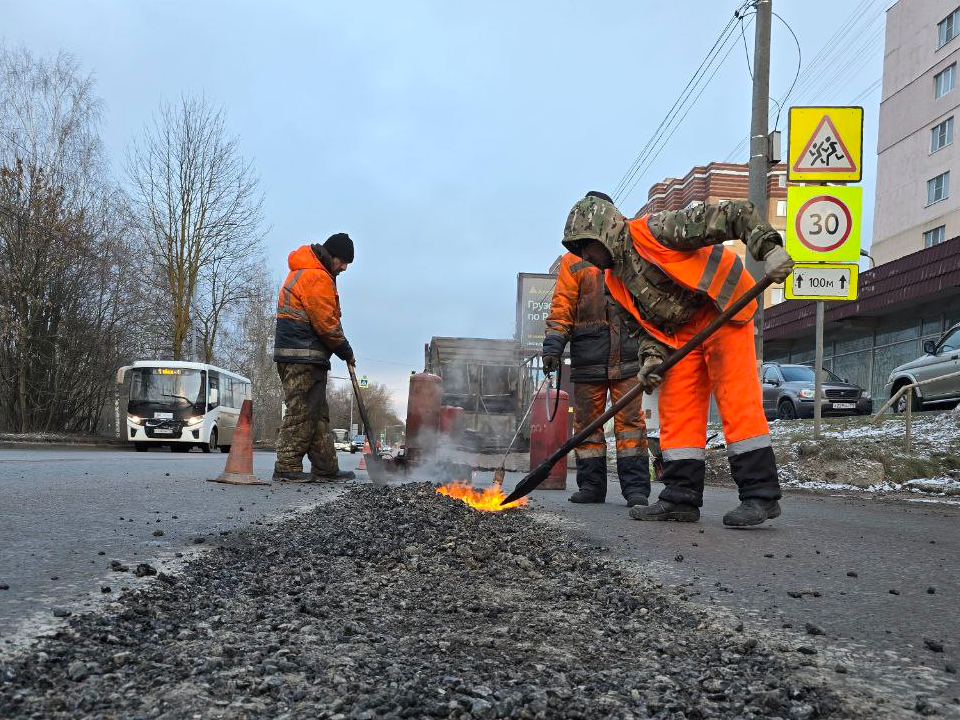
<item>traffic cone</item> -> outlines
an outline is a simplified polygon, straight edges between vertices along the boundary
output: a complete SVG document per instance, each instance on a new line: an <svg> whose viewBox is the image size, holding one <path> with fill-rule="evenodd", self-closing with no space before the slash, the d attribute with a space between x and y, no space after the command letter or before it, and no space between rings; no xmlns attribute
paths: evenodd
<svg viewBox="0 0 960 720"><path fill-rule="evenodd" d="M365 458L368 453L372 455L372 451L369 443L369 439L367 438L363 449L362 454L361 460L357 467L358 470L366 470L366 463Z"/></svg>
<svg viewBox="0 0 960 720"><path fill-rule="evenodd" d="M252 401L248 399L243 401L237 426L234 433L224 472L214 479L207 480L213 482L242 485L270 485L271 483L259 479L253 473L252 442L253 438L252 425Z"/></svg>

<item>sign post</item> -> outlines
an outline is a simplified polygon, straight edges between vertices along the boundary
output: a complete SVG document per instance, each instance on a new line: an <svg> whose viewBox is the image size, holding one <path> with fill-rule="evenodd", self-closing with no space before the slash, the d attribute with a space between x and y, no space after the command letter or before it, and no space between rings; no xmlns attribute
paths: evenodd
<svg viewBox="0 0 960 720"><path fill-rule="evenodd" d="M816 309L815 345L814 438L818 441L821 436L822 414L825 301L856 300L858 289L862 189L858 187L830 185L826 183L860 182L862 175L862 147L863 107L791 107L789 113L789 151L787 179L792 182L813 183L805 186L788 186L788 209L785 246L797 264L785 284L785 299L815 300Z"/></svg>

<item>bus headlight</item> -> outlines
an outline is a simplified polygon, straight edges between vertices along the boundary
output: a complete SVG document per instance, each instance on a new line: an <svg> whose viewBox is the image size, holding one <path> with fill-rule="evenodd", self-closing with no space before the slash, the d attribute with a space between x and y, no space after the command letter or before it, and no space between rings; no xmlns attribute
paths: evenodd
<svg viewBox="0 0 960 720"><path fill-rule="evenodd" d="M137 425L142 425L143 423L142 419L138 416L129 414L127 418L130 423Z"/></svg>
<svg viewBox="0 0 960 720"><path fill-rule="evenodd" d="M203 416L194 416L186 419L186 426L195 426L203 422Z"/></svg>

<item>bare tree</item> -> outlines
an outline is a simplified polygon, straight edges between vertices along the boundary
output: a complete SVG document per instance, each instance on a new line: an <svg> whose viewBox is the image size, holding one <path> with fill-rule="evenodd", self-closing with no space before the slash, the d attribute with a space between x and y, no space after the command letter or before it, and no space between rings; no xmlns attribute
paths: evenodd
<svg viewBox="0 0 960 720"><path fill-rule="evenodd" d="M203 98L185 98L177 105L162 105L152 123L129 151L126 170L130 181L136 222L152 265L149 277L153 294L168 303L159 332L168 345L174 359L184 358L186 342L197 318L204 334L204 355L212 357L224 314L239 300L245 298L253 264L262 257L262 195L252 165L241 157L238 139L227 134L223 109L213 107Z"/></svg>
<svg viewBox="0 0 960 720"><path fill-rule="evenodd" d="M90 78L81 76L77 63L67 54L37 60L27 51L0 49L0 399L0 425L23 432L38 430L93 430L98 422L111 378L128 344L129 303L125 285L130 277L126 253L123 200L116 187L107 180L97 128L101 109Z"/></svg>

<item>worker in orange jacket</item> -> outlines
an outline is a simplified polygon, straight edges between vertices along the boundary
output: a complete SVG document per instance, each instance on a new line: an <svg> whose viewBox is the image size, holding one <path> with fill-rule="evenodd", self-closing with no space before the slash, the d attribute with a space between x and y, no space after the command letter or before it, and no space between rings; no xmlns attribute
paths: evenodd
<svg viewBox="0 0 960 720"><path fill-rule="evenodd" d="M340 471L329 423L329 411L326 396L327 377L334 354L351 365L355 364L354 353L343 332L336 278L354 261L354 245L347 234L337 233L322 244L304 245L290 253L288 260L290 271L279 293L274 348L274 357L283 387L286 410L277 442L277 456L273 478L278 481L299 482L320 482L353 478L354 472ZM305 453L311 461L311 473L304 473L302 463Z"/></svg>
<svg viewBox="0 0 960 720"><path fill-rule="evenodd" d="M561 261L543 341L543 367L546 372L558 371L566 344L570 342L571 360L571 379L574 384L574 426L576 432L606 409L608 393L613 403L637 385L639 339L637 323L610 297L605 287L603 272L571 253L565 253ZM647 504L651 488L646 431L640 396L615 416L617 468L621 492L629 507ZM607 449L602 427L598 429L576 449L577 483L578 489L568 500L577 503L601 503L605 501L607 485Z"/></svg>
<svg viewBox="0 0 960 720"><path fill-rule="evenodd" d="M632 507L631 516L638 520L671 520L692 522L698 520L704 486L706 429L711 392L715 398L722 421L731 473L739 489L740 505L722 518L730 526L756 525L780 515L780 490L775 459L764 414L756 358L753 319L758 304L753 302L660 378L652 372L671 350L682 346L755 284L736 253L723 243L742 238L753 258L763 261L765 274L777 281L785 280L794 263L783 247L780 234L758 216L752 204L741 200L696 205L683 210L650 214L627 221L608 196L594 193L577 202L568 216L562 243L568 250L605 270L606 285L615 299L642 325L654 341L642 344L639 380L649 391L660 385L659 402L664 489L654 505Z"/></svg>

